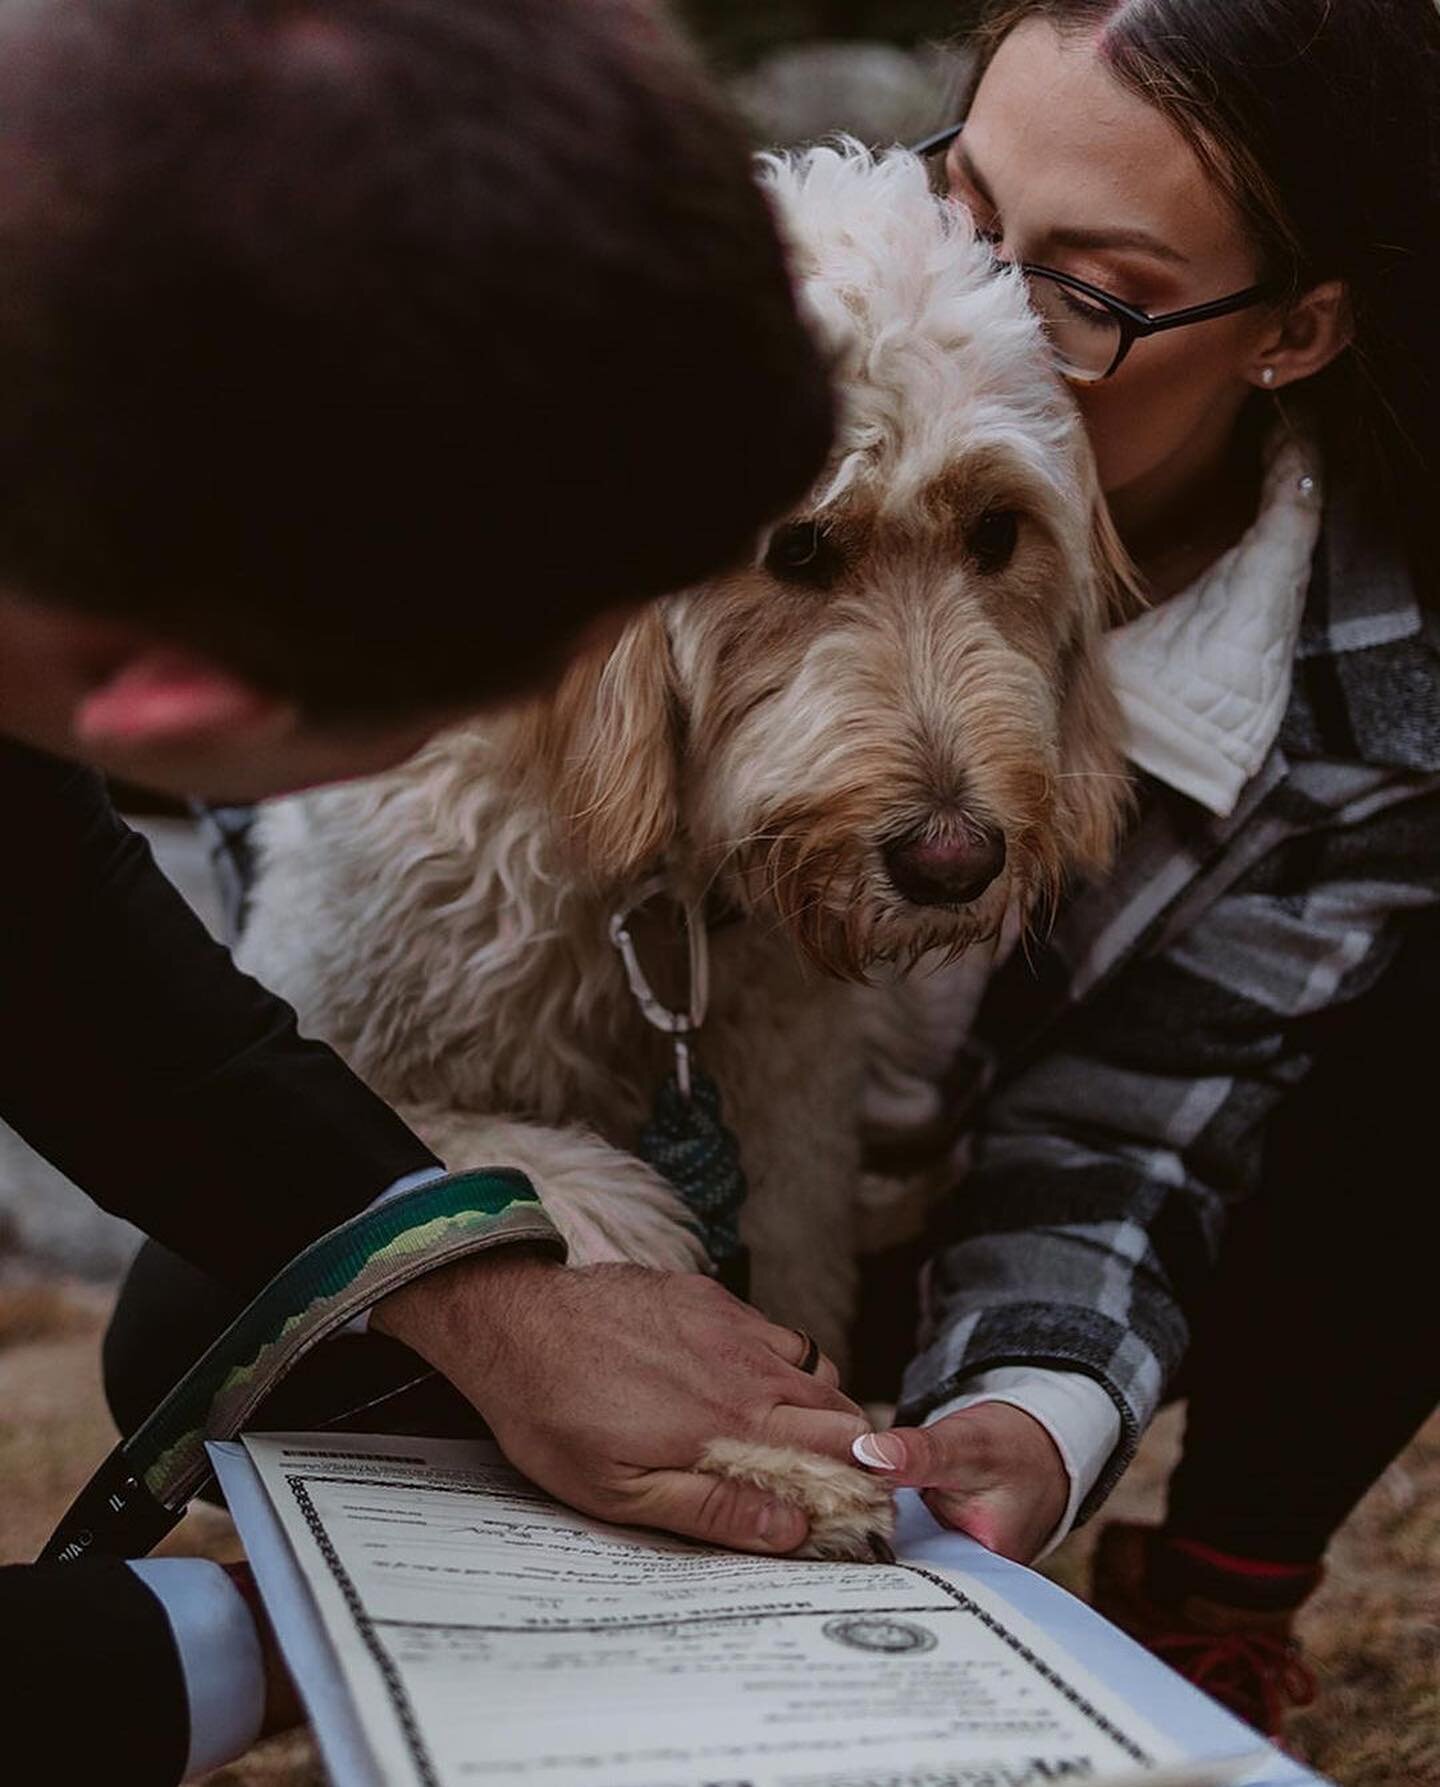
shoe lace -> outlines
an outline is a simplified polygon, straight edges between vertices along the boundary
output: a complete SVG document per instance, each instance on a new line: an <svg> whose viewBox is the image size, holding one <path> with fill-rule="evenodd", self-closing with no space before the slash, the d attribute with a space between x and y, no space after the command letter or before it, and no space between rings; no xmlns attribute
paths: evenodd
<svg viewBox="0 0 1440 1787"><path fill-rule="evenodd" d="M1160 1635L1150 1640L1151 1648L1193 1683L1235 1709L1245 1708L1253 1723L1271 1735L1277 1733L1286 1711L1312 1703L1316 1693L1316 1680L1290 1639L1262 1631L1233 1631L1222 1633L1177 1633Z"/></svg>

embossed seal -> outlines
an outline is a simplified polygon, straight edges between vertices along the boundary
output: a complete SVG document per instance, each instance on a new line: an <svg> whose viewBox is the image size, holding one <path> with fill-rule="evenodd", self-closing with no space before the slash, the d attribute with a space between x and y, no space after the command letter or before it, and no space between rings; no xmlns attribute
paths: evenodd
<svg viewBox="0 0 1440 1787"><path fill-rule="evenodd" d="M921 1654L935 1648L938 1639L931 1630L913 1621L888 1615L853 1615L828 1621L822 1629L825 1635L839 1644L862 1651L892 1655Z"/></svg>

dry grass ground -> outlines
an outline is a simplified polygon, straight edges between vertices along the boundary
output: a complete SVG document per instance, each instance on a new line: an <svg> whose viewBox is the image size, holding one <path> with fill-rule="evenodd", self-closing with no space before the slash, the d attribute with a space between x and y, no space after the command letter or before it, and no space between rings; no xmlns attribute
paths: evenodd
<svg viewBox="0 0 1440 1787"><path fill-rule="evenodd" d="M1440 1418L1438 1413L1364 1500L1331 1546L1325 1583L1305 1609L1299 1631L1320 1689L1314 1706L1292 1716L1286 1741L1297 1754L1343 1787L1440 1787ZM1164 1485L1178 1456L1183 1427L1181 1411L1171 1408L1154 1424L1134 1465L1107 1506L1117 1518L1157 1520L1164 1509ZM1084 1595L1095 1531L1078 1532L1054 1557L1051 1573L1066 1586Z"/></svg>
<svg viewBox="0 0 1440 1787"><path fill-rule="evenodd" d="M1312 1763L1344 1787L1440 1787L1440 1421L1437 1417L1372 1492L1333 1546L1328 1583L1308 1608L1302 1633L1322 1684L1318 1702L1294 1720L1290 1741ZM115 1438L100 1393L97 1348L107 1298L77 1285L0 1286L0 1562L32 1557L58 1514ZM323 1780L307 1737L297 1735L261 1746L242 1762L209 1778L212 1787L320 1787ZM1111 1506L1126 1518L1155 1518L1180 1436L1179 1418L1169 1414L1158 1424ZM166 1541L166 1552L232 1558L239 1549L226 1517L201 1507ZM1090 1536L1082 1532L1057 1556L1054 1573L1069 1586L1083 1591Z"/></svg>

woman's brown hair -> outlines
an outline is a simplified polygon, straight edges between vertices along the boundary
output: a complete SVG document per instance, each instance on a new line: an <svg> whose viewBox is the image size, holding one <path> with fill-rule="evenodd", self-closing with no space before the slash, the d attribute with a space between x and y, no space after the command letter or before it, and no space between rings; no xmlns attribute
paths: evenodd
<svg viewBox="0 0 1440 1787"><path fill-rule="evenodd" d="M996 0L981 23L979 73L1008 32L1031 18L1096 37L1099 54L1117 79L1173 121L1232 200L1255 241L1262 277L1282 280L1297 295L1324 280L1341 279L1348 289L1355 328L1354 345L1311 384L1331 475L1355 481L1374 518L1403 537L1418 581L1433 601L1440 589L1435 567L1440 555L1440 160L1440 10L1434 0Z"/></svg>

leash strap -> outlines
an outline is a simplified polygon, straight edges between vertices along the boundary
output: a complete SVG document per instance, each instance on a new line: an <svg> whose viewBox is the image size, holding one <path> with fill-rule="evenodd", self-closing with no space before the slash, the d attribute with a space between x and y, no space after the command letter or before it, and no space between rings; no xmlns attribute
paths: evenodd
<svg viewBox="0 0 1440 1787"><path fill-rule="evenodd" d="M115 1449L72 1505L41 1553L41 1562L70 1562L89 1555L142 1556L180 1520L187 1504L212 1475L205 1441L235 1437L268 1395L309 1350L388 1294L447 1263L517 1242L535 1243L563 1255L564 1245L527 1177L513 1170L497 1169L447 1175L371 1207L319 1238L281 1270L195 1363L141 1426Z"/></svg>
<svg viewBox="0 0 1440 1787"><path fill-rule="evenodd" d="M670 1182L685 1205L718 1279L743 1300L749 1296L749 1255L740 1238L739 1223L748 1188L737 1138L724 1122L719 1088L695 1059L690 1043L707 1016L710 985L708 936L703 909L697 902L673 897L664 874L643 881L610 920L610 936L621 958L629 989L646 1021L673 1042L675 1068L659 1088L651 1119L637 1140L636 1153ZM684 1009L669 1008L655 993L643 968L630 925L641 908L662 897L679 908L688 954L688 990Z"/></svg>
<svg viewBox="0 0 1440 1787"><path fill-rule="evenodd" d="M637 1141L636 1152L672 1184L686 1207L718 1277L738 1297L749 1298L749 1256L740 1236L739 1224L748 1189L737 1136L724 1122L719 1090L711 1076L692 1062L689 1089L683 1089L677 1075L671 1074L659 1089L651 1119Z"/></svg>

